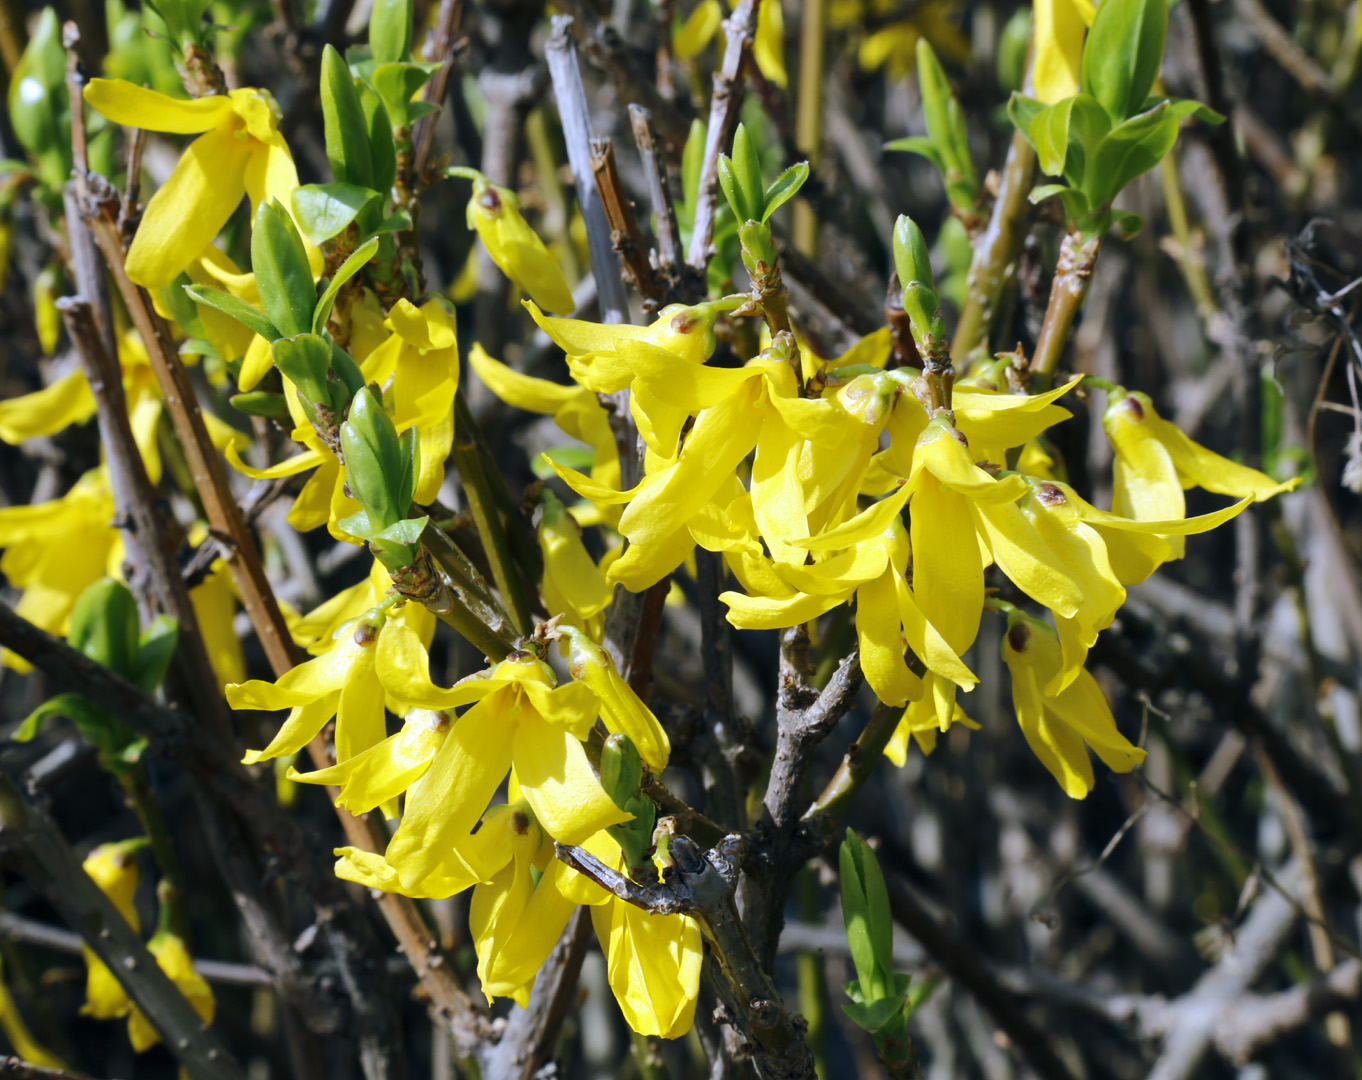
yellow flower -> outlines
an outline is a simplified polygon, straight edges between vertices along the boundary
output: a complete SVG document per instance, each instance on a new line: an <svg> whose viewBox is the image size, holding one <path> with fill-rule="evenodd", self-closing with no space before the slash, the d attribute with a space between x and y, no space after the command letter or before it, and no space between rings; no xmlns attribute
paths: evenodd
<svg viewBox="0 0 1362 1080"><path fill-rule="evenodd" d="M1032 75L1036 100L1050 105L1079 93L1082 56L1085 35L1094 18L1095 6L1092 0L1034 0L1034 55Z"/></svg>
<svg viewBox="0 0 1362 1080"><path fill-rule="evenodd" d="M553 312L567 314L575 308L571 290L558 262L521 214L518 200L513 192L493 184L480 174L469 170L451 170L452 175L468 175L475 182L466 213L468 227L475 230L494 263L539 306Z"/></svg>
<svg viewBox="0 0 1362 1080"><path fill-rule="evenodd" d="M303 616L293 616L289 622L290 633L298 644L314 656L322 654L332 647L333 639L344 625L358 618L382 602L393 590L392 578L382 565L374 559L369 575L362 581L342 591ZM421 604L406 604L389 615L389 624L400 623L414 632L420 648L428 649L434 634L436 617Z"/></svg>
<svg viewBox="0 0 1362 1080"><path fill-rule="evenodd" d="M147 843L142 838L136 840L105 844L95 848L83 862L83 868L110 900L123 918L136 930L141 928L134 901L140 881L140 873L136 852ZM106 966L89 947L82 945L82 952L87 968L86 1000L80 1012L96 1019L116 1019L127 1015L133 1007L122 986Z"/></svg>
<svg viewBox="0 0 1362 1080"><path fill-rule="evenodd" d="M559 631L567 646L570 674L594 693L598 699L600 716L607 730L628 737L647 766L657 775L667 767L670 751L669 738L655 716L619 673L608 651L572 626L560 626Z"/></svg>
<svg viewBox="0 0 1362 1080"><path fill-rule="evenodd" d="M205 1024L211 1024L215 1014L216 1004L214 994L206 981L196 970L184 941L173 933L162 931L153 936L148 944L148 949L156 959L158 965L171 979ZM128 1021L128 1032L134 1051L138 1053L144 1052L160 1042L159 1034L139 1009L133 1008Z"/></svg>
<svg viewBox="0 0 1362 1080"><path fill-rule="evenodd" d="M924 694L923 698L908 703L893 734L885 747L884 754L897 766L901 767L906 763L909 740L915 740L924 755L930 755L936 747L938 734L957 723L976 731L981 726L969 717L957 702L946 724L942 724L938 719L934 694ZM926 682L939 677L929 672Z"/></svg>
<svg viewBox="0 0 1362 1080"><path fill-rule="evenodd" d="M601 829L630 819L606 794L581 745L599 715L599 701L588 687L578 682L557 686L548 666L526 653L514 652L484 680L475 680L427 696L426 707L452 707L475 699L476 704L458 718L424 775L409 788L402 822L388 847L387 858L404 884L417 884L436 870L445 853L471 831L512 766L521 792L548 835L564 843L578 843Z"/></svg>
<svg viewBox="0 0 1362 1080"><path fill-rule="evenodd" d="M222 686L243 681L246 674L245 663L240 641L232 627L236 608L236 595L231 576L223 560L218 559L202 582L190 591L190 600L204 638L204 645L214 672Z"/></svg>
<svg viewBox="0 0 1362 1080"><path fill-rule="evenodd" d="M591 474L593 480L608 488L618 489L620 480L618 451L608 414L596 394L584 386L565 385L523 374L488 356L479 343L474 343L469 355L471 365L485 385L501 400L519 409L551 416L565 434L592 447L594 453ZM619 518L616 510L612 523Z"/></svg>
<svg viewBox="0 0 1362 1080"><path fill-rule="evenodd" d="M1174 520L1186 517L1183 489L1197 486L1219 494L1259 501L1293 489L1300 478L1279 483L1260 471L1235 463L1200 446L1170 422L1159 416L1147 394L1120 390L1112 392L1102 422L1115 453L1113 513L1139 521ZM1129 584L1144 579L1160 562L1183 557L1185 544L1180 535L1161 538L1150 537L1146 544L1146 558L1137 566L1127 567L1122 580Z"/></svg>
<svg viewBox="0 0 1362 1080"><path fill-rule="evenodd" d="M600 637L603 621L600 615L611 602L613 591L582 542L580 526L553 493L545 489L542 495L542 514L538 530L538 538L544 564L542 595L550 615L564 615L573 622L583 626L594 637Z"/></svg>
<svg viewBox="0 0 1362 1080"><path fill-rule="evenodd" d="M395 807L395 800L425 773L448 734L453 718L448 712L414 708L409 711L399 732L334 766L304 774L290 766L287 779L305 783L339 786L340 791L335 803L355 814L364 814L385 803Z"/></svg>
<svg viewBox="0 0 1362 1080"><path fill-rule="evenodd" d="M723 10L719 0L702 0L685 20L677 25L672 34L672 53L679 60L692 60L699 56L717 34L723 21Z"/></svg>
<svg viewBox="0 0 1362 1080"><path fill-rule="evenodd" d="M397 300L384 325L393 332L386 342L374 349L364 361L362 370L366 380L386 387L391 379L392 418L399 432L413 426L417 427L421 469L413 496L416 503L427 504L437 497L454 437L454 399L459 379L459 362L454 313L441 300L432 298L419 308L406 299Z"/></svg>
<svg viewBox="0 0 1362 1080"><path fill-rule="evenodd" d="M752 47L752 55L762 75L782 89L786 88L788 81L784 58L784 24L781 0L759 0L758 21Z"/></svg>
<svg viewBox="0 0 1362 1080"><path fill-rule="evenodd" d="M291 710L277 734L263 750L247 752L243 760L247 764L297 753L334 717L336 758L342 763L385 739L386 729L384 711L385 691L375 668L375 655L385 634L407 628L387 620L387 608L378 607L342 627L329 650L287 672L273 683L257 680L227 685L226 698L233 709Z"/></svg>
<svg viewBox="0 0 1362 1080"><path fill-rule="evenodd" d="M253 216L262 201L277 197L288 207L299 180L291 154L278 128L280 111L267 91L242 87L225 95L183 101L121 80L95 79L88 83L83 94L90 105L116 124L176 134L201 134L184 151L174 171L151 198L128 253L127 270L130 279L151 289L167 285L205 251L245 195L250 197Z"/></svg>
<svg viewBox="0 0 1362 1080"><path fill-rule="evenodd" d="M1032 750L1071 798L1084 798L1093 788L1094 778L1088 747L1114 772L1128 772L1142 762L1147 755L1121 735L1101 690L1089 672L1081 669L1071 685L1053 697L1044 692L1062 666L1061 649L1054 632L1046 624L1014 610L1008 613L1009 626L1002 645L1003 657L1011 673L1014 708L1022 731Z"/></svg>
<svg viewBox="0 0 1362 1080"><path fill-rule="evenodd" d="M71 612L79 596L90 585L107 574L118 577L122 561L122 543L118 532L111 526L115 508L106 473L102 467L86 473L65 496L43 503L0 508L0 545L6 549L0 560L0 569L13 587L24 591L14 609L20 615L50 633L64 636ZM31 671L29 663L6 650L3 661L18 672Z"/></svg>

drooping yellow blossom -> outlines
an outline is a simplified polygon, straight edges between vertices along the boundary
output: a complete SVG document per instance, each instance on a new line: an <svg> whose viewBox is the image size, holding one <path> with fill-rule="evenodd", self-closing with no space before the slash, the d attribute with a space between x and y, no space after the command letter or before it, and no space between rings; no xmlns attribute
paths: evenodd
<svg viewBox="0 0 1362 1080"><path fill-rule="evenodd" d="M136 854L146 842L141 839L100 845L83 861L83 868L134 930L141 928L134 901L141 877ZM103 1020L120 1018L129 1014L133 1006L122 986L107 967L87 945L82 945L82 953L87 969L86 1000L80 1014Z"/></svg>
<svg viewBox="0 0 1362 1080"><path fill-rule="evenodd" d="M1036 100L1048 105L1067 99L1079 92L1084 39L1095 15L1094 0L1034 0L1034 40L1033 81Z"/></svg>
<svg viewBox="0 0 1362 1080"><path fill-rule="evenodd" d="M454 399L459 377L459 361L454 312L440 300L432 298L419 308L403 298L393 306L384 325L393 332L386 342L373 350L361 365L366 380L386 387L391 382L391 415L399 432L415 425L420 449L420 472L414 492L414 501L425 504L436 499L454 437Z"/></svg>
<svg viewBox="0 0 1362 1080"><path fill-rule="evenodd" d="M942 724L937 717L934 695L925 693L922 698L908 703L893 734L885 747L884 754L897 766L901 767L905 764L910 740L915 741L924 755L930 755L935 749L939 734L957 723L972 730L978 730L981 726L966 714L957 701L954 710L946 724ZM934 673L928 673L927 679L935 678Z"/></svg>
<svg viewBox="0 0 1362 1080"><path fill-rule="evenodd" d="M369 575L355 585L341 591L305 615L291 617L289 621L290 632L297 644L316 657L332 648L333 640L342 628L383 602L394 590L391 576L379 561L373 560ZM420 647L428 649L434 634L436 617L421 604L409 603L391 612L388 617L388 623L401 623L414 632Z"/></svg>
<svg viewBox="0 0 1362 1080"><path fill-rule="evenodd" d="M759 0L756 30L752 44L752 57L763 77L783 89L788 85L788 78L784 58L784 19L780 0ZM703 0L683 22L678 23L672 34L672 52L680 60L694 60L717 37L723 25L723 9L718 0ZM736 7L736 0L729 0L730 8Z"/></svg>
<svg viewBox="0 0 1362 1080"><path fill-rule="evenodd" d="M565 434L590 446L593 450L592 479L605 487L618 489L620 481L618 449L607 413L596 393L582 385L565 385L523 374L488 356L479 343L474 343L469 355L470 363L481 380L501 400L519 409L551 416ZM611 523L619 520L617 509Z"/></svg>
<svg viewBox="0 0 1362 1080"><path fill-rule="evenodd" d="M1062 666L1061 648L1053 631L1042 622L1014 610L1008 613L1009 626L1002 645L1003 657L1011 673L1014 709L1028 745L1071 798L1084 798L1093 788L1094 778L1088 747L1114 772L1128 772L1145 760L1145 751L1132 745L1118 730L1108 704L1094 678L1085 669L1060 693L1051 697L1044 690Z"/></svg>
<svg viewBox="0 0 1362 1080"><path fill-rule="evenodd" d="M263 750L248 751L244 759L247 764L297 753L313 739L332 718L336 718L335 741L337 761L343 762L385 739L384 688L375 669L375 657L381 637L402 624L388 624L387 608L378 607L342 627L327 652L290 670L273 683L256 680L226 686L226 698L233 709L291 710L277 734Z"/></svg>
<svg viewBox="0 0 1362 1080"><path fill-rule="evenodd" d="M245 194L251 199L252 216L263 201L278 197L287 207L299 182L292 156L278 126L281 114L269 91L247 88L232 90L229 94L182 101L119 79L93 79L87 84L83 94L90 105L114 123L167 133L200 135L184 151L174 171L150 199L128 253L127 272L132 281L152 289L168 285L210 245Z"/></svg>
<svg viewBox="0 0 1362 1080"><path fill-rule="evenodd" d="M630 819L605 793L582 745L601 709L596 695L579 681L558 686L548 666L528 653L514 652L484 679L467 680L448 691L414 685L427 678L399 660L391 666L405 670L413 685L396 693L428 708L450 708L475 702L453 725L424 775L409 788L402 822L389 845L386 858L404 885L416 885L439 870L440 862L469 835L512 766L522 794L549 835L563 843L578 843L603 828Z"/></svg>
<svg viewBox="0 0 1362 1080"><path fill-rule="evenodd" d="M542 499L542 515L537 531L544 567L541 594L550 615L564 615L574 623L583 626L592 637L600 637L603 620L600 615L611 602L613 591L582 542L581 528L552 492L545 490Z"/></svg>
<svg viewBox="0 0 1362 1080"><path fill-rule="evenodd" d="M173 933L162 931L153 936L148 943L148 949L156 959L158 965L170 978L205 1024L212 1024L216 1009L215 996L205 979L197 972L184 941ZM134 1051L138 1053L144 1052L160 1042L160 1036L140 1009L133 1008L128 1021L128 1032Z"/></svg>
<svg viewBox="0 0 1362 1080"><path fill-rule="evenodd" d="M123 553L121 537L112 526L115 507L105 471L101 468L86 473L66 495L48 502L0 508L0 545L6 549L0 560L0 570L13 588L24 590L15 607L16 613L50 633L64 636L72 609L83 590L105 575L120 576ZM32 669L28 662L7 651L3 655L5 664L22 673Z"/></svg>
<svg viewBox="0 0 1362 1080"><path fill-rule="evenodd" d="M539 306L556 313L567 314L575 308L571 290L558 262L521 214L518 200L512 191L493 184L484 177L468 170L475 183L466 211L468 227L476 231L493 262Z"/></svg>
<svg viewBox="0 0 1362 1080"><path fill-rule="evenodd" d="M1121 390L1111 393L1102 424L1115 452L1113 512L1136 521L1173 520L1185 517L1186 510L1183 489L1195 487L1241 499L1248 498L1259 501L1294 489L1300 478L1279 483L1262 472L1231 461L1194 442L1175 425L1159 416L1147 394ZM1160 543L1150 536L1147 548L1150 557L1141 566L1124 566L1117 571L1128 585L1144 579L1160 562L1183 557L1185 544L1181 536L1169 536Z"/></svg>

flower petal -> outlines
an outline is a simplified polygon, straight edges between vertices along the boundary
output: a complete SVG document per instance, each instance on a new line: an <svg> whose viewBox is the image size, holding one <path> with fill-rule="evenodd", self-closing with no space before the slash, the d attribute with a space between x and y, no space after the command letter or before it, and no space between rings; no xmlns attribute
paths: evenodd
<svg viewBox="0 0 1362 1080"><path fill-rule="evenodd" d="M175 134L197 134L224 125L233 114L232 100L224 96L212 96L189 100L175 98L121 79L93 78L85 87L83 93L86 102L108 119L119 125Z"/></svg>

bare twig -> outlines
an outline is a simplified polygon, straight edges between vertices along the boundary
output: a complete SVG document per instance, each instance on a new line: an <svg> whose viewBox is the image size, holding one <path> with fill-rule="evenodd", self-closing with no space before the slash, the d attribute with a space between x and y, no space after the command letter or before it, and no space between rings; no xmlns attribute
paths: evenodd
<svg viewBox="0 0 1362 1080"><path fill-rule="evenodd" d="M640 105L629 105L629 112L635 139L643 165L653 211L653 225L658 246L652 256L653 267L666 285L666 301L670 302L682 294L697 293L702 291L685 280L689 267L685 262L666 163L660 156L651 113Z"/></svg>
<svg viewBox="0 0 1362 1080"><path fill-rule="evenodd" d="M612 249L618 257L625 280L635 288L643 298L644 314L651 314L663 304L667 295L667 287L653 269L629 199L619 175L612 142L608 139L596 139L591 142L591 167L609 226Z"/></svg>
<svg viewBox="0 0 1362 1080"><path fill-rule="evenodd" d="M736 128L742 95L741 75L755 35L759 6L756 0L741 0L725 24L726 44L721 67L714 73L712 96L691 240L687 260L692 267L703 273L709 259L719 199L718 160L721 153L729 146Z"/></svg>
<svg viewBox="0 0 1362 1080"><path fill-rule="evenodd" d="M92 1080L85 1075L67 1070L47 1068L32 1064L14 1056L8 1055L0 1058L0 1077L7 1077L16 1080Z"/></svg>
<svg viewBox="0 0 1362 1080"><path fill-rule="evenodd" d="M462 15L463 0L441 0L434 36L425 60L441 64L425 87L424 99L427 103L439 106L443 104L454 69L456 39ZM425 170L433 143L438 112L420 118L416 123L413 135L413 174L419 181Z"/></svg>

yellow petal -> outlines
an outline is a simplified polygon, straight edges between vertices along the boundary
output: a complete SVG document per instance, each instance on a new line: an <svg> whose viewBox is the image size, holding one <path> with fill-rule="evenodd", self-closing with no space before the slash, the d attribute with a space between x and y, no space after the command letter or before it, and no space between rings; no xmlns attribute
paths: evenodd
<svg viewBox="0 0 1362 1080"><path fill-rule="evenodd" d="M514 756L516 772L523 796L533 809L536 817L547 833L562 844L578 844L600 829L629 820L633 817L619 808L606 793L590 764L581 743L571 731L547 723L531 713L518 726L515 733Z"/></svg>
<svg viewBox="0 0 1362 1080"><path fill-rule="evenodd" d="M910 534L914 562L913 593L922 612L957 656L969 648L977 634L983 606L983 565L974 536L975 529L967 498L955 492L946 490L935 476L920 474L910 516Z"/></svg>
<svg viewBox="0 0 1362 1080"><path fill-rule="evenodd" d="M857 591L856 623L862 667L867 681L881 702L888 705L903 705L908 699L922 696L922 680L907 667L894 578L898 573L890 567L878 579L862 585Z"/></svg>
<svg viewBox="0 0 1362 1080"><path fill-rule="evenodd" d="M233 114L232 102L224 96L211 96L188 100L174 98L121 79L93 78L85 87L83 93L86 102L108 119L119 125L177 134L192 134L206 132L227 122Z"/></svg>
<svg viewBox="0 0 1362 1080"><path fill-rule="evenodd" d="M15 445L33 438L51 435L74 423L83 422L95 414L95 400L83 372L79 368L56 380L42 390L0 402L0 440Z"/></svg>
<svg viewBox="0 0 1362 1080"><path fill-rule="evenodd" d="M469 834L510 769L516 725L507 714L512 688L504 688L483 699L458 718L424 775L409 788L402 822L389 845L387 858L404 886L416 885L437 871L454 841Z"/></svg>
<svg viewBox="0 0 1362 1080"><path fill-rule="evenodd" d="M719 0L702 0L672 36L672 50L677 59L685 61L695 59L717 34L723 19L722 9Z"/></svg>
<svg viewBox="0 0 1362 1080"><path fill-rule="evenodd" d="M481 700L509 683L507 679L468 679L451 688L438 687L430 680L428 650L420 635L410 626L402 622L389 621L380 632L375 660L375 669L379 679L388 692L404 706L435 710L461 707Z"/></svg>
<svg viewBox="0 0 1362 1080"><path fill-rule="evenodd" d="M698 992L702 955L701 934L695 920L683 915L653 915L613 897L609 903L591 908L593 925L607 958L607 977L628 1026L641 1035L673 1039L686 1034L692 1026Z"/></svg>
<svg viewBox="0 0 1362 1080"><path fill-rule="evenodd" d="M1067 571L1063 562L1043 540L1026 514L1015 504L991 505L983 504L974 508L975 519L981 533L986 537L995 562L1014 584L1038 603L1066 617L1073 617L1082 601L1082 592Z"/></svg>
<svg viewBox="0 0 1362 1080"><path fill-rule="evenodd" d="M414 709L408 715L400 732L332 767L305 773L289 768L289 778L299 782L326 785L341 785L336 804L355 814L366 813L406 791L425 772L447 736L452 721L447 715L428 710Z"/></svg>
<svg viewBox="0 0 1362 1080"><path fill-rule="evenodd" d="M557 383L523 374L490 357L479 343L474 343L469 354L470 364L483 382L497 397L514 407L538 413L551 415L586 392L582 387Z"/></svg>
<svg viewBox="0 0 1362 1080"><path fill-rule="evenodd" d="M150 289L166 286L210 244L240 202L245 190L244 178L252 150L228 127L211 129L188 146L170 176L149 201L127 256L127 274L133 281Z"/></svg>
<svg viewBox="0 0 1362 1080"><path fill-rule="evenodd" d="M1084 39L1087 27L1091 25L1094 7L1090 0L1035 0L1034 9L1035 16L1033 77L1036 98L1044 104L1054 104L1078 93Z"/></svg>
<svg viewBox="0 0 1362 1080"><path fill-rule="evenodd" d="M606 577L608 582L623 584L629 591L638 592L647 589L677 568L694 550L694 541L685 527L674 530L655 543L630 543L620 558L610 564Z"/></svg>

